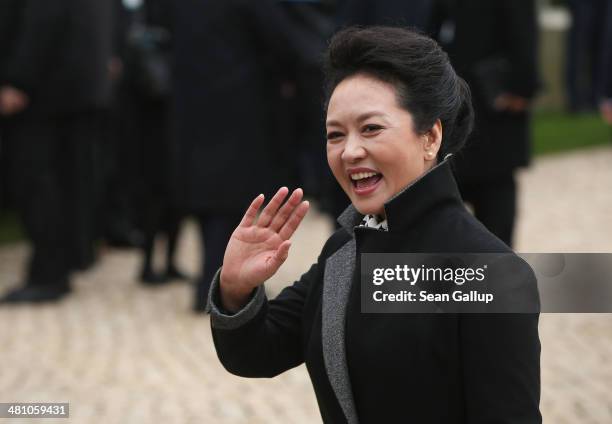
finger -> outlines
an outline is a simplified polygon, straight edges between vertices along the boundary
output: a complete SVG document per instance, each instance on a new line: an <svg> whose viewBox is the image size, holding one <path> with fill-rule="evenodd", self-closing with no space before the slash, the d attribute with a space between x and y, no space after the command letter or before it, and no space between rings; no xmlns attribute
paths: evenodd
<svg viewBox="0 0 612 424"><path fill-rule="evenodd" d="M309 201L304 201L296 208L287 221L280 230L279 235L282 239L287 240L292 236L302 221L309 209Z"/></svg>
<svg viewBox="0 0 612 424"><path fill-rule="evenodd" d="M255 198L252 202L248 208L239 225L239 226L246 227L252 226L257 216L257 214L265 199L265 195L261 194Z"/></svg>
<svg viewBox="0 0 612 424"><path fill-rule="evenodd" d="M287 187L281 187L266 206L257 221L257 225L261 227L267 227L282 204L289 191Z"/></svg>
<svg viewBox="0 0 612 424"><path fill-rule="evenodd" d="M299 188L294 190L289 198L274 217L269 227L276 232L278 232L286 222L295 208L299 205L302 199L303 195L303 191Z"/></svg>
<svg viewBox="0 0 612 424"><path fill-rule="evenodd" d="M281 266L286 260L288 258L289 250L291 246L291 242L287 240L286 240L279 246L273 258L274 266L277 268Z"/></svg>

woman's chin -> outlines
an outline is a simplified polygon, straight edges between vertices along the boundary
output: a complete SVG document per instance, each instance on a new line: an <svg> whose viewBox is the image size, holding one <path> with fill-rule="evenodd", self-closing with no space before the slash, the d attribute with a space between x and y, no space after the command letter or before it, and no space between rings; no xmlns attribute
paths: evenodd
<svg viewBox="0 0 612 424"><path fill-rule="evenodd" d="M353 202L353 205L358 212L363 215L377 215L381 216L384 215L384 205L382 204L375 205L371 204L362 201Z"/></svg>

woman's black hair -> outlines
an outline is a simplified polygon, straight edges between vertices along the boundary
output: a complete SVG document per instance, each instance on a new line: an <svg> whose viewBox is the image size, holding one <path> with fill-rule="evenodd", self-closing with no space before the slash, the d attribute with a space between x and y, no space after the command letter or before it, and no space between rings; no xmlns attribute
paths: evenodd
<svg viewBox="0 0 612 424"><path fill-rule="evenodd" d="M438 118L442 122L443 138L438 158L443 159L449 154L458 152L463 146L473 127L474 116L470 90L466 82L456 74L447 55L437 43L429 37L408 29L393 27L374 26L365 28L351 27L339 31L331 40L325 60L326 91L325 96L325 104L326 108L333 92L339 83L348 77L358 74L365 74L391 84L395 87L399 105L412 114L416 133L423 134L432 128Z"/></svg>

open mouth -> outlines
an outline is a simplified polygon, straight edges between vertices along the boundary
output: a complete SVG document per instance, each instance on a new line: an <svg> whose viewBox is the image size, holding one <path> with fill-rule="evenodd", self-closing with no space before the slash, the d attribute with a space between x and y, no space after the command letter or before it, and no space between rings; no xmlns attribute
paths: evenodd
<svg viewBox="0 0 612 424"><path fill-rule="evenodd" d="M355 173L350 175L351 181L356 193L361 194L368 194L373 191L374 191L378 184L383 178L382 174L374 172L364 172L362 173Z"/></svg>

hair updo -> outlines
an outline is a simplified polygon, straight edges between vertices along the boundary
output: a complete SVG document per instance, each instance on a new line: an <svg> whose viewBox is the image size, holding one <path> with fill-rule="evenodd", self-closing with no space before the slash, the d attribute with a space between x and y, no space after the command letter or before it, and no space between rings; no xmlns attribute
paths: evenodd
<svg viewBox="0 0 612 424"><path fill-rule="evenodd" d="M326 80L325 105L326 109L334 89L346 78L358 74L366 74L395 86L398 104L412 114L416 133L423 134L432 128L438 118L442 122L443 137L438 159L444 159L446 155L458 152L463 146L473 127L474 113L472 106L470 89L465 81L457 75L447 55L434 39L408 29L393 27L374 26L365 28L350 27L340 31L332 38L326 55L324 68Z"/></svg>

